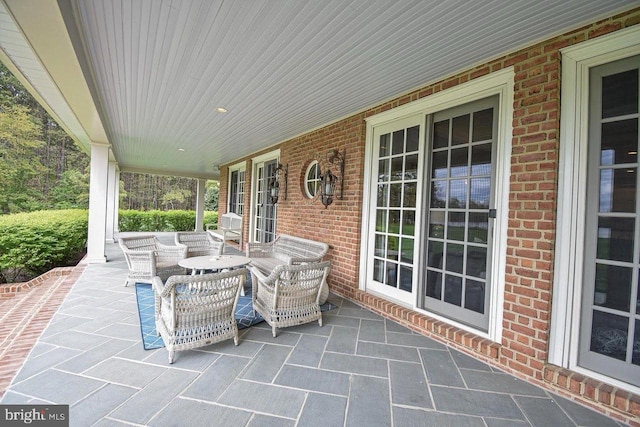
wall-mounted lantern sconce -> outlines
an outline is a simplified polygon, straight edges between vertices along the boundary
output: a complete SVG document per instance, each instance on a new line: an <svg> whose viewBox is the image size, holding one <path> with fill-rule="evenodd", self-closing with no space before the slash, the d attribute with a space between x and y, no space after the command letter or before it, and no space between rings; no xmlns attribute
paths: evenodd
<svg viewBox="0 0 640 427"><path fill-rule="evenodd" d="M320 176L320 198L322 203L325 207L325 209L332 203L334 199L343 199L344 161L346 152L346 148L341 153L336 149L328 151L327 158L328 163L333 164L335 163L340 175L333 174L330 168L327 167L326 171ZM339 192L336 192L336 188L339 183Z"/></svg>
<svg viewBox="0 0 640 427"><path fill-rule="evenodd" d="M270 177L268 187L269 192L269 196L271 203L275 205L279 199L280 193L283 188L284 194L283 200L287 200L288 174L288 165L284 166L281 164L279 162L277 167L274 171L272 176Z"/></svg>

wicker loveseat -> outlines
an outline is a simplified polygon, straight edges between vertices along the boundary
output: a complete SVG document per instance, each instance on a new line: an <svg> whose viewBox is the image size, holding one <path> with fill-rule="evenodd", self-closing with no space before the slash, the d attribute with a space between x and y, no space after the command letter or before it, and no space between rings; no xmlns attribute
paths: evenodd
<svg viewBox="0 0 640 427"><path fill-rule="evenodd" d="M267 243L246 243L246 256L251 258L251 266L259 270L267 276L279 265L293 265L317 262L321 262L326 254L329 248L328 244L321 242L284 234L279 234L274 241ZM321 293L320 304L324 304L328 296L329 291L326 279L323 284Z"/></svg>
<svg viewBox="0 0 640 427"><path fill-rule="evenodd" d="M132 237L123 237L119 238L119 244L124 254L129 270L129 272L124 285L127 286L129 282L152 283L154 276L160 276L164 281L170 276L176 274L184 274L185 269L178 265L179 261L187 257L187 247L184 245L174 246L162 244L155 235L143 235Z"/></svg>

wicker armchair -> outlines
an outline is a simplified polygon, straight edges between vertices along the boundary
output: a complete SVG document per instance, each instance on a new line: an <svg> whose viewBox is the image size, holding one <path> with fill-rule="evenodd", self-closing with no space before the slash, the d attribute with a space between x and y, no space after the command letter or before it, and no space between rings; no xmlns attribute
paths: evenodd
<svg viewBox="0 0 640 427"><path fill-rule="evenodd" d="M176 245L187 245L187 257L204 256L211 255L213 256L218 255L222 255L224 248L224 241L215 239L209 232L175 232L175 241Z"/></svg>
<svg viewBox="0 0 640 427"><path fill-rule="evenodd" d="M171 246L160 243L156 236L150 235L127 237L119 237L119 244L124 254L129 269L129 273L125 281L125 287L129 282L152 283L154 276L160 276L163 280L172 275L185 273L185 269L179 266L178 262L187 257L187 250L186 246Z"/></svg>
<svg viewBox="0 0 640 427"><path fill-rule="evenodd" d="M330 261L297 265L281 265L276 267L269 276L264 275L257 267L251 267L252 281L252 295L253 309L259 313L272 328L273 338L278 334L275 329L298 325L318 320L320 326L322 326L322 315L319 302L322 286L325 281L330 269Z"/></svg>
<svg viewBox="0 0 640 427"><path fill-rule="evenodd" d="M154 278L153 285L156 298L155 311L156 327L169 353L169 363L173 363L175 352L196 348L233 338L235 345L238 345L238 328L234 314L240 292L247 273L246 269L237 269L231 271L198 275L170 276L164 285L159 277Z"/></svg>

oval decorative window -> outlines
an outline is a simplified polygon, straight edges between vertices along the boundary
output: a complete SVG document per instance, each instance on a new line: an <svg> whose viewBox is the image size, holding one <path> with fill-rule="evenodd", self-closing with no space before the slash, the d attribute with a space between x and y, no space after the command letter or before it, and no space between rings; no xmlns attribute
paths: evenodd
<svg viewBox="0 0 640 427"><path fill-rule="evenodd" d="M305 184L304 182L305 193L308 198L314 198L319 190L320 176L320 169L318 161L313 160L308 166L305 175Z"/></svg>

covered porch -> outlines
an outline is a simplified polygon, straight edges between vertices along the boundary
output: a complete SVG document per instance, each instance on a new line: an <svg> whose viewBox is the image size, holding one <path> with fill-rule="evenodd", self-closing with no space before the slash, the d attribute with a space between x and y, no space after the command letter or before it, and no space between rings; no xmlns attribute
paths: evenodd
<svg viewBox="0 0 640 427"><path fill-rule="evenodd" d="M70 404L70 426L156 425L391 426L618 426L616 421L478 361L449 346L423 336L332 294L329 299L337 308L324 313L324 327L314 323L285 329L274 339L267 325L259 324L241 331L240 344L236 347L231 340L200 349L178 353L175 363L169 366L165 348L145 351L142 346L134 286L122 287L127 271L124 258L117 244L106 244L109 263L84 265L80 277L68 276L73 286L58 308L54 298L30 294L42 288L37 287L0 305L2 319L13 309L20 311L22 298L38 300L23 316L39 316L39 325L25 322L20 328L36 336L44 329L10 386L3 394L1 403ZM163 233L159 237L168 244L173 241L173 233ZM48 325L41 317L43 312L50 311L51 321ZM56 292L63 294L67 292L62 285ZM25 343L16 345L24 351Z"/></svg>

